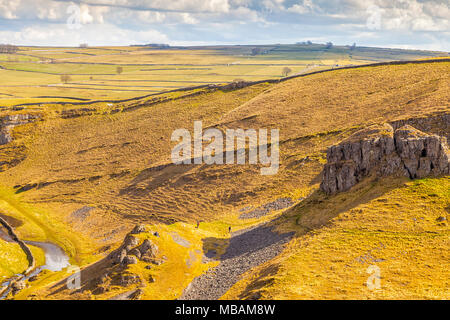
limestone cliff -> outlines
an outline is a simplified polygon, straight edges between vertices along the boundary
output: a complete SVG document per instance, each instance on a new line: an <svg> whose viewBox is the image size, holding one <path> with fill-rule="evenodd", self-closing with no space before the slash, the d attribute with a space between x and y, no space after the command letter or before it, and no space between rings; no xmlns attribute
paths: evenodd
<svg viewBox="0 0 450 320"><path fill-rule="evenodd" d="M371 126L359 131L338 145L330 147L327 151L327 163L324 168L321 186L321 190L328 194L331 194L348 190L359 182L365 177L371 175L384 176L397 174L407 176L412 179L425 177L431 175L449 174L449 164L450 154L447 144L447 138L436 135L424 133L409 125L404 125L396 130L389 124Z"/></svg>
<svg viewBox="0 0 450 320"><path fill-rule="evenodd" d="M14 115L10 115L0 118L0 145L8 144L12 141L12 137L11 132L14 127L25 124L31 122L37 118L37 116L29 114L16 114Z"/></svg>

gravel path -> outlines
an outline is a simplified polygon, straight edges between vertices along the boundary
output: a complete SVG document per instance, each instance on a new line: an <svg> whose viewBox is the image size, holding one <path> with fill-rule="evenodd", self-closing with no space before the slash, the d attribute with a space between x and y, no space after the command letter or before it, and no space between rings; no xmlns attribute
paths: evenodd
<svg viewBox="0 0 450 320"><path fill-rule="evenodd" d="M204 274L194 279L181 296L179 300L214 300L218 299L224 294L239 280L241 275L250 269L255 267L275 257L281 252L283 245L292 237L293 233L279 234L272 232L271 228L263 225L257 227L240 231L233 233L230 240L230 244L225 254L221 256L219 266L209 270Z"/></svg>
<svg viewBox="0 0 450 320"><path fill-rule="evenodd" d="M245 219L258 218L266 215L271 212L271 211L284 209L290 207L294 204L293 200L290 198L280 198L272 202L268 203L267 203L251 211L246 212L240 215L239 219Z"/></svg>

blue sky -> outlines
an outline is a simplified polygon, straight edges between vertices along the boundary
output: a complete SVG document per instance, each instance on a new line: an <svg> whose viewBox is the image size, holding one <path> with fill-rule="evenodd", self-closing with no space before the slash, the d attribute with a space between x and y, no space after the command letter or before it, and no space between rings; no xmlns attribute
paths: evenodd
<svg viewBox="0 0 450 320"><path fill-rule="evenodd" d="M0 0L0 43L12 43L22 45L76 46L83 42L92 45L123 45L153 43L167 43L173 45L234 44L258 44L291 43L302 41L324 42L331 41L336 44L351 44L355 42L359 45L450 51L450 0L251 0L89 0L85 1L43 0Z"/></svg>

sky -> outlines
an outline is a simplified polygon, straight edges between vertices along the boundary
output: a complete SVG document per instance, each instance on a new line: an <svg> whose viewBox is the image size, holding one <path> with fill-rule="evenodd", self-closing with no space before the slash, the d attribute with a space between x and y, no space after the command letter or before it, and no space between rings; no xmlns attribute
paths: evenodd
<svg viewBox="0 0 450 320"><path fill-rule="evenodd" d="M172 45L259 44L292 43L310 40L317 43L332 42L338 45L358 44L356 45L446 51L450 51L450 0L96 0L76 1L54 0L0 0L0 42L21 45L52 46L77 46L83 42L91 46L102 45L130 45L154 43L166 43Z"/></svg>

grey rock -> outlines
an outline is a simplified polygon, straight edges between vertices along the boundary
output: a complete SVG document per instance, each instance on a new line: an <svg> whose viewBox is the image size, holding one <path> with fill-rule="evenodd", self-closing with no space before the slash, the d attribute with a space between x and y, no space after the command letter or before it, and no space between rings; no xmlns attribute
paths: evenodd
<svg viewBox="0 0 450 320"><path fill-rule="evenodd" d="M158 247L148 239L147 239L143 241L143 243L139 246L139 250L142 256L146 255L147 256L152 256L152 257L156 256L156 255L158 251Z"/></svg>
<svg viewBox="0 0 450 320"><path fill-rule="evenodd" d="M217 267L210 269L205 273L194 279L184 291L179 300L216 300L223 296L235 283L241 279L242 274L276 257L283 249L284 244L290 240L294 233L279 234L266 225L262 225L248 229L237 231L233 233L226 251L220 258L220 263Z"/></svg>
<svg viewBox="0 0 450 320"><path fill-rule="evenodd" d="M146 230L145 225L141 225L143 224L139 225L136 225L132 231L131 230L131 234L137 234L146 232Z"/></svg>
<svg viewBox="0 0 450 320"><path fill-rule="evenodd" d="M134 236L130 234L128 234L125 238L123 243L123 247L125 248L134 247L138 245L139 241L139 239Z"/></svg>
<svg viewBox="0 0 450 320"><path fill-rule="evenodd" d="M137 257L129 255L128 255L123 259L122 264L128 266L126 265L137 264L138 262L138 261Z"/></svg>
<svg viewBox="0 0 450 320"><path fill-rule="evenodd" d="M393 127L387 124L373 126L359 131L338 145L330 147L327 151L327 163L324 167L321 190L328 194L346 191L359 182L365 177L371 175L383 176L399 174L408 176L412 179L421 178L432 175L448 174L450 169L449 161L450 153L447 144L446 138L435 135L429 135L410 126L406 125L394 131Z"/></svg>
<svg viewBox="0 0 450 320"><path fill-rule="evenodd" d="M137 248L133 248L135 249L130 250L128 254L134 256L138 259L142 258L141 257L141 253L139 249Z"/></svg>
<svg viewBox="0 0 450 320"><path fill-rule="evenodd" d="M127 254L127 250L125 249L119 248L119 249L115 251L110 254L110 258L111 258L114 264L118 264L122 263Z"/></svg>
<svg viewBox="0 0 450 320"><path fill-rule="evenodd" d="M13 139L11 133L13 129L17 126L21 125L26 124L33 121L38 118L36 115L26 114L16 114L14 115L10 115L0 118L0 145L9 144Z"/></svg>
<svg viewBox="0 0 450 320"><path fill-rule="evenodd" d="M128 286L133 284L137 284L141 282L141 280L139 276L135 274L123 274L122 276L121 274L120 285L123 286Z"/></svg>

